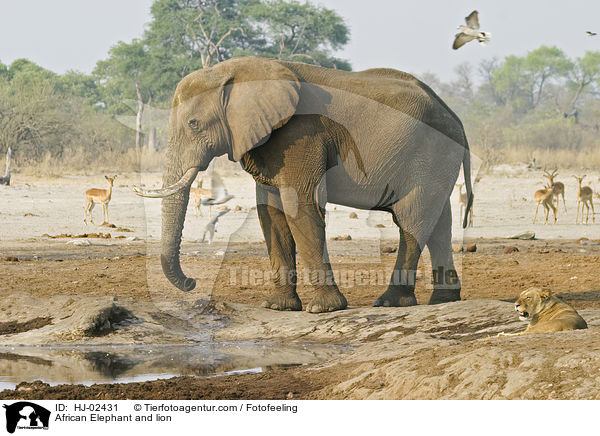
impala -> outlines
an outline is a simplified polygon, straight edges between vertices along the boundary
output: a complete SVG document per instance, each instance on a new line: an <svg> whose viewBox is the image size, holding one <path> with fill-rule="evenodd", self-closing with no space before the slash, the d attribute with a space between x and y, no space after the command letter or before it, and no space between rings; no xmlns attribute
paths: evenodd
<svg viewBox="0 0 600 436"><path fill-rule="evenodd" d="M84 211L84 223L87 224L87 216L89 212L90 221L93 225L93 218L92 211L96 203L101 203L103 208L103 224L108 223L108 205L111 199L113 184L117 176L116 175L112 177L105 176L106 180L108 181L109 187L108 189L100 189L96 188L88 189L85 193L85 199L86 201Z"/></svg>
<svg viewBox="0 0 600 436"><path fill-rule="evenodd" d="M583 211L584 205L586 208L586 224L588 223L590 206L591 206L592 212L593 223L595 223L595 215L593 203L593 190L588 186L582 186L582 180L586 177L585 175L581 177L573 176L578 182L577 201L577 208L576 225L578 222L580 206L581 204L581 212L582 224L583 222Z"/></svg>
<svg viewBox="0 0 600 436"><path fill-rule="evenodd" d="M542 204L545 210L545 220L544 224L547 224L550 208L553 212L554 216L554 224L557 220L556 212L556 208L553 203L553 190L551 185L547 185L544 189L537 190L534 195L534 198L536 202L536 210L533 222L534 224L537 217L538 211L540 204Z"/></svg>

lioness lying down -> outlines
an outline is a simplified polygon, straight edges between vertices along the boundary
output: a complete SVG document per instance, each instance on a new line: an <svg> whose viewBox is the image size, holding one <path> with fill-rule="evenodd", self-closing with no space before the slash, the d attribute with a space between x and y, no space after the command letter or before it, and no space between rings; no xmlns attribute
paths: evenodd
<svg viewBox="0 0 600 436"><path fill-rule="evenodd" d="M506 336L539 333L546 333L587 328L587 323L571 306L552 295L551 291L538 288L529 288L521 293L515 304L515 310L518 312L520 320L529 322L527 328L521 333L510 334L500 333L499 336Z"/></svg>

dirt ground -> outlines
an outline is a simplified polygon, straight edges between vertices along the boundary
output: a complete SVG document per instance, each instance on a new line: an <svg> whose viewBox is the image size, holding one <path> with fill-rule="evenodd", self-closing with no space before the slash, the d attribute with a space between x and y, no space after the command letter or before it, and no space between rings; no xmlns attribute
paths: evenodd
<svg viewBox="0 0 600 436"><path fill-rule="evenodd" d="M578 310L600 308L600 288L597 281L600 268L600 247L567 240L541 241L477 240L477 253L457 252L455 256L458 264L462 264L463 299L478 301L483 299L513 301L520 291L529 286L548 287ZM346 398L333 387L355 374L357 365L339 362L332 368L316 366L266 369L263 373L210 378L196 377L182 377L138 383L97 384L92 386L74 385L51 386L38 382L20 384L17 389L0 391L0 398L57 399L121 399L178 398L231 399ZM20 250L12 250L12 260L0 259L0 274L3 278L1 291L4 297L25 293L42 302L69 296L101 298L108 296L123 300L156 303L157 295L148 291L146 270L149 264L159 262L158 258L141 254L139 247L104 247L88 253L85 259L77 258L77 249L65 250L61 258L57 257L50 242L44 251L36 244L37 259L33 259L22 243ZM270 290L270 286L242 286L218 276L212 294L213 305L225 302L224 308L239 303L258 308ZM259 243L249 244L228 255L227 265L237 268L268 268L268 260ZM11 320L11 305L0 311L1 335L42 327L50 321L38 315L27 321L15 311L16 320ZM365 284L342 289L351 307L368 307L386 286ZM336 255L331 258L335 268L347 265L355 269L373 269L373 260L367 257ZM186 256L183 262L184 269L192 269L196 266L218 271L222 260L204 256ZM419 304L426 304L431 290L424 256L416 291ZM431 371L433 356L422 355L414 370ZM354 252L359 241L339 241L335 251ZM172 291L165 280L158 286L164 289L163 300L180 298L178 291ZM380 255L383 269L391 268L395 258L393 253ZM467 342L456 345L467 353L477 350L478 344ZM536 340L536 348L547 346L557 347L550 337ZM456 346L446 353L439 348L436 361L458 353ZM505 352L511 350L519 356L519 345L511 342L502 346ZM299 294L305 303L310 297L307 288L300 283ZM369 362L370 367L390 364L390 358L383 358L377 363ZM515 246L520 251L507 254L503 253L506 246ZM340 338L326 339L322 341L340 342ZM582 346L589 347L590 343L581 338ZM504 310L509 319L515 315L508 310ZM463 327L458 326L451 331L459 333ZM547 377L558 377L549 370ZM162 322L170 320L167 313ZM577 347L570 338L571 348Z"/></svg>
<svg viewBox="0 0 600 436"><path fill-rule="evenodd" d="M110 211L115 227L83 226L82 180L45 181L25 180L12 191L2 190L0 265L0 342L1 346L90 343L167 343L199 341L191 332L200 325L211 325L213 337L222 340L254 340L266 337L292 343L312 342L351 345L353 350L341 357L331 356L324 362L300 366L263 366L261 373L210 377L184 377L132 383L51 386L41 382L22 383L14 390L0 391L0 398L47 399L164 399L447 398L596 398L600 389L600 338L600 284L597 277L600 270L600 225L574 225L574 196L567 197L568 214L561 213L558 225L530 224L534 208L530 200L539 174L518 174L483 177L476 192L475 227L463 233L455 228L455 260L462 282L462 303L425 307L432 289L428 253L424 253L419 269L416 294L420 307L393 309L369 307L384 290L395 260L393 228L386 216L358 211L359 220L348 218L348 208L331 206L327 237L351 234L351 240L329 240L332 268L343 275L338 281L350 308L338 314L277 313L259 308L272 286L263 276L251 274L271 269L252 208L252 185L240 175L226 179L237 196L231 206L240 205L240 212L225 215L220 235L211 246L195 242L207 217L196 219L190 207L182 247L182 268L199 282L196 291L186 295L173 288L161 274L159 258L160 202L132 203L129 186L139 180L122 179ZM531 337L494 338L497 331L522 331L511 304L522 290L530 286L546 287L577 309L588 322L590 330ZM125 318L146 320L122 325L106 311L110 304ZM535 230L536 240L506 239L509 234ZM304 304L310 302L310 290L300 281L298 292ZM0 353L0 363L11 364L14 355ZM81 310L97 311L93 320L77 313ZM146 175L141 181L151 187L157 175ZM212 319L191 314L197 307L203 316L210 307ZM89 233L111 233L111 238L92 238ZM478 245L475 252L460 251L470 243ZM65 330L87 326L81 334ZM363 271L363 277L342 274ZM35 363L35 356L17 363ZM46 196L60 187L59 196Z"/></svg>

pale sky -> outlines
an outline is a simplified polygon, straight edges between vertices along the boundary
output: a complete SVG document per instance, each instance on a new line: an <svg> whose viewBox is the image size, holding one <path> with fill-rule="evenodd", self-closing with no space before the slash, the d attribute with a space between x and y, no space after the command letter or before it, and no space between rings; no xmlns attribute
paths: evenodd
<svg viewBox="0 0 600 436"><path fill-rule="evenodd" d="M476 64L482 59L505 56L511 54L521 55L544 44L558 46L571 57L581 56L586 50L600 50L600 35L592 39L584 34L586 30L600 31L600 0L503 0L428 0L414 1L372 0L311 0L311 2L336 10L346 21L351 30L351 40L347 48L336 55L349 59L355 70L376 67L391 67L413 73L434 72L444 80L452 80L454 66L466 60ZM141 36L145 25L150 19L149 10L153 0L0 0L0 61L7 64L18 58L25 57L57 73L62 73L71 69L89 73L97 61L106 57L110 47L120 40L128 42L133 38ZM457 26L474 9L479 10L481 29L492 33L492 41L486 48L472 41L457 51L450 49Z"/></svg>

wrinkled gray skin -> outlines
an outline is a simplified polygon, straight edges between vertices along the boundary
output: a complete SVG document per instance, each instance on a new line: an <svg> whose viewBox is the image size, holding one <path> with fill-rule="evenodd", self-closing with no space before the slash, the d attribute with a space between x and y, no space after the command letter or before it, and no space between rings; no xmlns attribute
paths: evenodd
<svg viewBox="0 0 600 436"><path fill-rule="evenodd" d="M414 294L414 279L421 250L428 245L435 274L445 278L435 285L430 304L460 300L460 284L452 261L450 196L462 163L464 167L467 191L471 195L470 166L468 146L461 122L432 90L410 75L392 69L376 69L359 72L348 72L277 60L249 57L230 60L188 75L177 86L170 118L170 138L163 181L165 187L175 184L190 169L192 175L207 168L212 158L225 154L242 165L256 180L257 209L273 269L275 290L264 303L265 307L280 310L302 310L302 304L296 292L296 249L311 275L314 297L306 307L308 312L327 312L346 308L347 302L334 281L327 253L324 218L326 202L366 209L390 211L399 228L400 240L394 275L387 290L374 302L374 306L407 306L417 304ZM179 289L189 291L195 287L195 280L185 277L179 262L180 243L192 177L184 188L162 200L162 264L165 275Z"/></svg>

